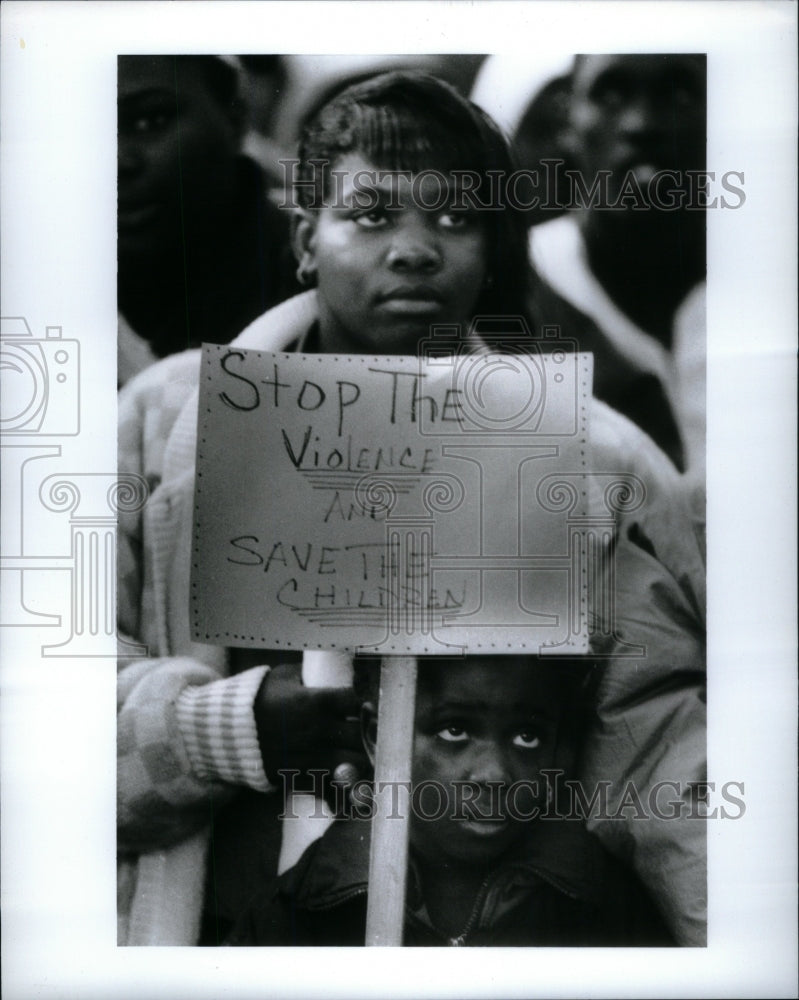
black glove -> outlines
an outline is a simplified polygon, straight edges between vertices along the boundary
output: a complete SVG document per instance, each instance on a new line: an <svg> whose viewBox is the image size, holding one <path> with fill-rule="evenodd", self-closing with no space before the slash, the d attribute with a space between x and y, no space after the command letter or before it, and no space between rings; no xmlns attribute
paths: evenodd
<svg viewBox="0 0 799 1000"><path fill-rule="evenodd" d="M358 775L350 769L343 784L350 784L366 772L369 766L360 735L359 707L352 688L310 688L303 685L301 677L301 663L280 665L269 672L259 687L254 706L256 726L265 771L272 784L280 784L279 771L298 771L302 773L286 779L285 791L323 791L326 798L331 791L330 785L335 769L342 764L354 765ZM321 770L327 772L320 789L320 776L307 773Z"/></svg>

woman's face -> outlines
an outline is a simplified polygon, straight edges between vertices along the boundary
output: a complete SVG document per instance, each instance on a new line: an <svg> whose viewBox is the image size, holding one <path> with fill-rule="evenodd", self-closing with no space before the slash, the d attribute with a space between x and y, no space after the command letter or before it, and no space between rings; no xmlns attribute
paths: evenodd
<svg viewBox="0 0 799 1000"><path fill-rule="evenodd" d="M473 210L453 210L454 192L447 189L445 176L431 171L421 174L381 171L356 153L346 155L335 165L333 190L327 194L325 207L314 213L304 213L297 227L297 245L302 266L316 274L319 295L321 347L323 351L389 354L416 354L419 340L430 335L431 325L460 324L465 335L486 278L486 242L480 218Z"/></svg>

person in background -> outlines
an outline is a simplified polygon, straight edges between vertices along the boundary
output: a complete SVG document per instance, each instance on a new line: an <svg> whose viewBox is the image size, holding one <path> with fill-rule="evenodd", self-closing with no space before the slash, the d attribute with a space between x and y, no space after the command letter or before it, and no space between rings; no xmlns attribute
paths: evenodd
<svg viewBox="0 0 799 1000"><path fill-rule="evenodd" d="M570 196L568 170L574 169L572 141L568 123L568 109L571 90L571 73L566 73L551 79L540 88L527 106L513 136L513 146L521 169L536 171L542 182L553 183L553 190L546 190L546 196L529 209L528 224L534 226L565 212ZM553 169L556 162L558 169Z"/></svg>
<svg viewBox="0 0 799 1000"><path fill-rule="evenodd" d="M207 342L226 343L255 317L298 290L289 245L289 218L268 200L264 176L254 161L240 153L248 117L240 90L240 70L235 60L212 56L120 56L118 63L118 385L157 359Z"/></svg>
<svg viewBox="0 0 799 1000"><path fill-rule="evenodd" d="M568 105L568 119L574 156L583 190L571 184L571 212L535 226L530 231L531 260L538 277L535 311L543 323L558 325L584 349L595 354L595 394L640 425L681 469L703 483L705 447L705 216L694 172L704 171L706 156L706 68L704 55L578 55L574 61Z"/></svg>

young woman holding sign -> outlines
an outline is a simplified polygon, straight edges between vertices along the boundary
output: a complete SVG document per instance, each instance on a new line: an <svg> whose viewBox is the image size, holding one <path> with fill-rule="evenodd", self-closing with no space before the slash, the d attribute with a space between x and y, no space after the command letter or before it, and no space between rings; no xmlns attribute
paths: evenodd
<svg viewBox="0 0 799 1000"><path fill-rule="evenodd" d="M120 632L148 646L150 658L123 662L119 677L119 843L122 859L121 939L130 943L193 943L199 939L209 821L214 827L215 880L205 900L215 919L202 940L220 939L251 891L273 874L274 857L263 845L281 804L269 792L278 769L332 769L342 762L362 763L352 692L314 690L301 684L300 665L283 654L228 650L192 642L188 617L199 355L191 352L168 359L136 378L120 397L120 467L146 477L152 492L143 512L120 516ZM524 316L528 280L524 218L505 203L502 184L514 167L504 139L487 116L438 79L395 72L355 85L331 100L305 129L295 176L294 239L300 281L313 288L258 318L231 346L281 352L416 355L419 341L439 325L479 348L474 317ZM608 408L594 402L590 418L594 468L639 476L646 489L646 505L619 518L615 543L617 582L616 633L648 647L645 661L610 660L600 692L599 720L584 768L589 779L613 779L615 788L640 779L640 793L657 781L698 782L704 777L703 622L704 571L701 554L675 472L646 436ZM597 822L597 834L635 862L680 943L702 943L704 932L704 831L701 824ZM657 738L666 715L674 722L667 743ZM612 656L615 639L595 652ZM233 859L228 875L221 874L226 856Z"/></svg>

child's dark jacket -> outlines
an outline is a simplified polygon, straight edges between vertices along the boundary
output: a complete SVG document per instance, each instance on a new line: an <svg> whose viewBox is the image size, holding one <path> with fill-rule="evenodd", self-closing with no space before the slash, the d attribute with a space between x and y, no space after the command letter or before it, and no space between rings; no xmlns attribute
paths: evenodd
<svg viewBox="0 0 799 1000"><path fill-rule="evenodd" d="M404 946L470 945L475 946L666 946L675 944L638 884L615 864L578 821L540 821L535 844L504 860L484 882L472 913L459 937L451 938L434 928L425 906L412 857L408 875ZM356 946L364 944L368 882L370 823L361 819L338 820L305 851L298 863L260 894L238 922L229 943L233 945L312 946Z"/></svg>

